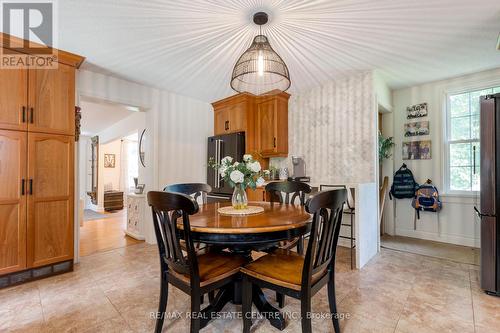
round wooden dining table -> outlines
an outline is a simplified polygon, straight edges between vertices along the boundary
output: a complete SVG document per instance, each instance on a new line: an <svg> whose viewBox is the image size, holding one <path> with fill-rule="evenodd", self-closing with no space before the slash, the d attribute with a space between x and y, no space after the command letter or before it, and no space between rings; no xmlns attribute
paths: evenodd
<svg viewBox="0 0 500 333"><path fill-rule="evenodd" d="M278 203L260 202L251 202L248 206L259 206L263 208L263 212L252 215L237 216L231 215L225 215L218 213L218 208L232 205L225 203L211 203L200 206L198 213L190 217L191 232L193 240L200 242L229 248L233 252L247 253L252 250L265 250L274 246L281 241L293 239L309 232L311 215L306 212L304 207L296 205L287 205Z"/></svg>
<svg viewBox="0 0 500 333"><path fill-rule="evenodd" d="M212 245L219 248L226 248L236 254L247 256L251 261L251 251L266 251L277 247L280 241L291 240L309 232L311 225L311 215L306 212L303 206L264 202L250 202L248 206L260 206L265 210L259 214L242 216L223 215L218 212L219 207L230 206L231 202L201 204L197 214L190 216L191 236L194 241ZM253 302L261 314L270 321L273 326L281 330L285 329L285 321L281 312L269 303L260 288L253 287ZM204 312L211 313L210 317L221 311L225 304L230 301L236 304L241 304L241 280L237 280L232 286L220 290L215 299ZM178 225L181 229L183 225Z"/></svg>

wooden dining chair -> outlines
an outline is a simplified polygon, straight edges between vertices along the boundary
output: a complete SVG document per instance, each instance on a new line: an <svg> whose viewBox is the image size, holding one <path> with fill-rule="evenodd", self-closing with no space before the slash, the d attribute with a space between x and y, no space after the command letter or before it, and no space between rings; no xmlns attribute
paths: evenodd
<svg viewBox="0 0 500 333"><path fill-rule="evenodd" d="M239 272L240 267L247 261L243 257L227 253L216 253L210 252L198 255L195 250L191 236L189 216L197 213L199 208L197 202L190 196L178 193L152 191L147 194L149 206L151 206L155 231L160 258L161 272L161 290L155 332L161 332L168 298L168 287L169 283L191 296L191 313L200 314L201 296L205 294L221 288L232 282ZM191 318L191 332L197 332L207 324L215 310L210 308L208 319L194 314ZM178 220L173 214L179 214L182 221L183 236L187 249L187 256L182 252L178 227ZM212 307L213 302L207 307Z"/></svg>
<svg viewBox="0 0 500 333"><path fill-rule="evenodd" d="M211 186L207 184L203 183L179 183L165 186L163 191L169 192L180 193L188 195L194 198L198 203L198 198L201 198L201 202L206 205L207 201L207 196L212 190ZM196 252L206 251L210 250L207 245L197 242L194 244ZM184 251L188 251L184 240L181 240L180 243L181 249ZM215 296L214 292L209 292L209 301L213 300ZM204 296L201 296L201 303L204 303ZM176 216L177 219L181 216Z"/></svg>
<svg viewBox="0 0 500 333"><path fill-rule="evenodd" d="M311 193L311 186L305 183L296 181L285 181L281 182L272 182L266 185L265 189L269 194L270 202L277 202L285 204L298 204L304 206L305 204L305 195ZM303 238L300 237L293 240L284 242L280 247L284 249L291 249L297 245L297 252L303 255ZM283 197L283 193L285 193L285 197Z"/></svg>
<svg viewBox="0 0 500 333"><path fill-rule="evenodd" d="M265 189L269 194L270 202L278 202L284 204L298 204L304 207L305 203L305 195L311 193L311 186L305 183L296 181L282 181L278 182L272 182L266 185ZM280 249L290 250L296 246L298 254L303 254L304 250L304 238L303 236L287 241L283 241L280 245ZM276 299L280 308L283 308L285 304L285 296L277 292L276 295ZM286 195L283 197L283 192Z"/></svg>
<svg viewBox="0 0 500 333"><path fill-rule="evenodd" d="M180 193L192 196L196 201L200 197L203 204L207 204L207 196L212 190L211 186L207 184L203 183L182 183L176 184L168 185L164 187L163 191L170 192Z"/></svg>
<svg viewBox="0 0 500 333"><path fill-rule="evenodd" d="M168 192L180 193L185 194L191 196L198 202L198 198L202 197L201 198L202 203L205 204L207 203L207 196L212 190L211 186L207 184L203 183L182 183L176 184L168 185L164 187L163 191ZM196 243L194 248L198 251L203 249L204 247L201 246L200 243ZM186 251L185 243L181 240L181 248Z"/></svg>
<svg viewBox="0 0 500 333"><path fill-rule="evenodd" d="M300 300L301 304L301 318L302 332L307 333L312 332L311 318L307 314L311 312L311 299L326 283L328 287L328 299L335 333L340 333L337 311L335 291L335 259L344 205L347 199L347 191L343 189L320 192L309 198L306 204L306 210L313 215L312 225L309 240L305 257L293 252L279 249L272 253L262 257L242 268L243 279L242 312L244 325L243 332L248 333L251 327L251 318L253 285L273 290Z"/></svg>

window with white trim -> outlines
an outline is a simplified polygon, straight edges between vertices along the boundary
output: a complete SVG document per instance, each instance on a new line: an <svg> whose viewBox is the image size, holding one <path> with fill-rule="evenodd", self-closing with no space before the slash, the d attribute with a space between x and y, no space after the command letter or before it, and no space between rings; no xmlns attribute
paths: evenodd
<svg viewBox="0 0 500 333"><path fill-rule="evenodd" d="M458 94L452 94L448 95L447 108L447 128L445 140L446 157L447 163L445 171L447 184L447 189L449 193L472 193L480 190L480 96L495 93L500 93L500 87L465 92Z"/></svg>

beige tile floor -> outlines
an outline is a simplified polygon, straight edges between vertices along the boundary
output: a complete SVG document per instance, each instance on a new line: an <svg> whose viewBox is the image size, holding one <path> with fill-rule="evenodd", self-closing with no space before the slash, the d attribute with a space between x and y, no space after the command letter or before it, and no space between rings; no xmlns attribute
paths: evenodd
<svg viewBox="0 0 500 333"><path fill-rule="evenodd" d="M338 259L336 282L339 311L348 318L341 321L342 333L385 332L420 332L487 333L500 332L500 299L486 295L479 289L477 266L463 264L385 249L364 268L358 271L350 271L348 251L340 247ZM0 290L0 332L153 332L154 322L149 316L156 310L159 291L159 268L156 247L144 243L84 257L74 272L6 289ZM241 332L242 326L241 319L226 319L213 320L202 332ZM189 297L171 286L167 311L189 311ZM166 319L164 332L189 332L189 321L182 316L177 319ZM329 313L325 287L312 299L312 309L316 314ZM313 332L333 332L333 326L329 320L314 318L313 323ZM262 319L254 323L253 332L279 332ZM299 310L299 302L288 297L284 311L290 315ZM295 319L290 319L284 332L300 332L300 322ZM230 304L223 310L238 313L241 307Z"/></svg>
<svg viewBox="0 0 500 333"><path fill-rule="evenodd" d="M445 243L426 240L407 237L385 235L381 237L381 246L384 248L423 255L437 258L446 259L457 262L476 265L480 265L480 249L476 248Z"/></svg>

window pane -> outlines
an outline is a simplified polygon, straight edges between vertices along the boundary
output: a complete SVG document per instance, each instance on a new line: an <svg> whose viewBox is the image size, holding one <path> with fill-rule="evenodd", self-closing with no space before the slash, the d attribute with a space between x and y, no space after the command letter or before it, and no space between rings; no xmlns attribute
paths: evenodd
<svg viewBox="0 0 500 333"><path fill-rule="evenodd" d="M468 92L463 94L450 96L450 105L451 117L457 117L469 115L469 96Z"/></svg>
<svg viewBox="0 0 500 333"><path fill-rule="evenodd" d="M457 166L472 166L471 143L458 143L456 144L450 144L450 166L454 167Z"/></svg>
<svg viewBox="0 0 500 333"><path fill-rule="evenodd" d="M486 90L474 91L476 92L471 92L470 97L470 109L472 114L477 113L475 114L479 114L480 110L480 96L483 96L492 93L492 89L484 89Z"/></svg>
<svg viewBox="0 0 500 333"><path fill-rule="evenodd" d="M471 181L471 167L450 167L450 189L457 191L470 191L472 186Z"/></svg>
<svg viewBox="0 0 500 333"><path fill-rule="evenodd" d="M451 118L451 140L465 140L470 139L470 117L466 116L467 117Z"/></svg>
<svg viewBox="0 0 500 333"><path fill-rule="evenodd" d="M495 87L497 88L493 88L493 93L500 93L500 87Z"/></svg>
<svg viewBox="0 0 500 333"><path fill-rule="evenodd" d="M479 139L480 137L480 115L478 114L471 116L471 139Z"/></svg>
<svg viewBox="0 0 500 333"><path fill-rule="evenodd" d="M480 177L479 173L477 173L472 175L472 191L480 191Z"/></svg>

